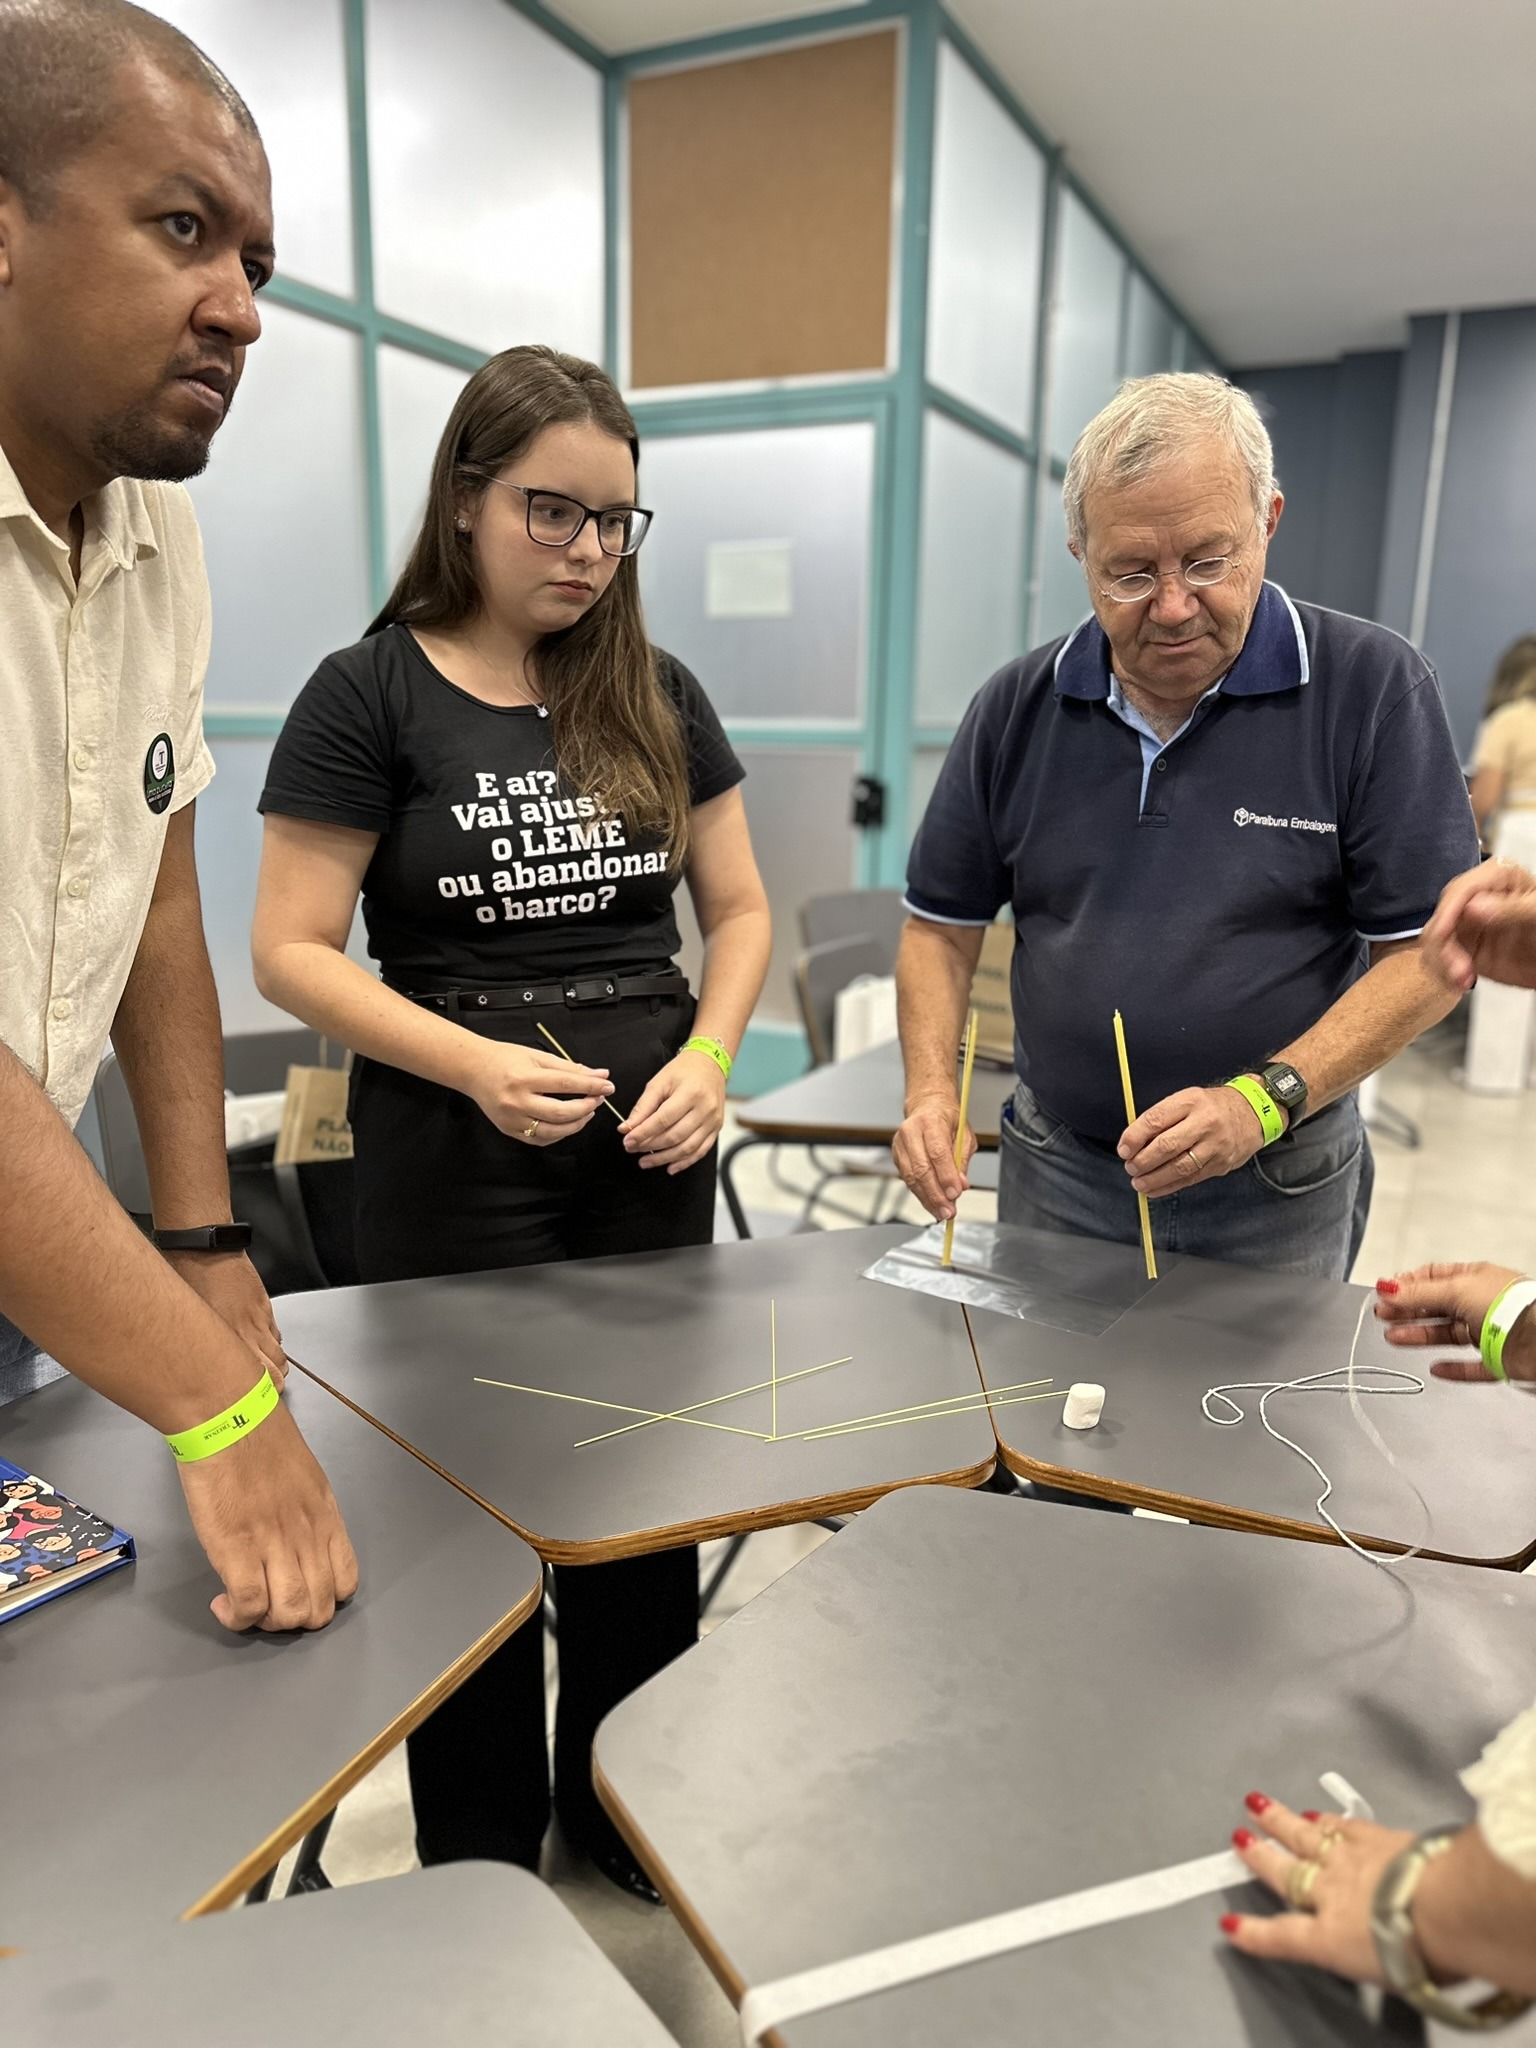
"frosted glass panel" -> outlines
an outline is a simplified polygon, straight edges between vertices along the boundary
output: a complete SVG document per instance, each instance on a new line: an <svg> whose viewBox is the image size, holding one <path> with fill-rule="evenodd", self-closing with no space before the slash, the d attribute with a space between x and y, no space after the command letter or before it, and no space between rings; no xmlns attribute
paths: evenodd
<svg viewBox="0 0 1536 2048"><path fill-rule="evenodd" d="M1118 373L1122 286L1126 266L1118 247L1077 195L1068 189L1062 197L1061 232L1051 378L1051 444L1053 452L1065 458L1085 424L1113 397Z"/></svg>
<svg viewBox="0 0 1536 2048"><path fill-rule="evenodd" d="M743 792L754 849L773 917L773 951L764 990L755 1013L757 1020L799 1023L801 1019L794 988L794 965L800 946L797 910L809 896L856 886L858 834L850 823L852 783L860 771L860 755L851 748L752 747L738 748L748 773Z"/></svg>
<svg viewBox="0 0 1536 2048"><path fill-rule="evenodd" d="M251 970L250 941L263 829L256 807L264 783L273 743L270 739L234 740L217 739L210 742L217 770L214 780L197 800L196 842L204 927L219 997L224 1035L291 1028L295 1020L259 996ZM356 913L347 950L350 956L369 967L361 915Z"/></svg>
<svg viewBox="0 0 1536 2048"><path fill-rule="evenodd" d="M1174 317L1161 297L1139 272L1131 271L1127 303L1124 374L1128 377L1139 377L1172 369L1175 365L1176 324Z"/></svg>
<svg viewBox="0 0 1536 2048"><path fill-rule="evenodd" d="M398 574L420 528L433 459L449 413L468 375L463 370L386 345L379 349L381 431L385 508L386 559L391 579Z"/></svg>
<svg viewBox="0 0 1536 2048"><path fill-rule="evenodd" d="M1046 173L1043 155L948 43L940 43L928 310L929 374L933 381L1023 434L1031 433Z"/></svg>
<svg viewBox="0 0 1536 2048"><path fill-rule="evenodd" d="M999 666L1022 652L1027 508L1032 472L1027 462L931 409L925 421L916 696L918 722L939 724L957 720L976 691Z"/></svg>
<svg viewBox="0 0 1536 2048"><path fill-rule="evenodd" d="M349 138L341 0L199 0L162 0L152 9L191 37L228 76L258 122L271 164L278 264L281 273L350 296L354 289L350 200Z"/></svg>
<svg viewBox="0 0 1536 2048"><path fill-rule="evenodd" d="M868 421L834 425L651 439L642 448L640 497L657 515L639 558L650 636L694 669L721 715L740 719L857 720L863 698L876 431Z"/></svg>
<svg viewBox="0 0 1536 2048"><path fill-rule="evenodd" d="M908 815L908 838L914 836L921 823L948 752L948 748L921 748L914 751L911 764Z"/></svg>
<svg viewBox="0 0 1536 2048"><path fill-rule="evenodd" d="M537 340L595 359L603 341L604 197L601 78L597 71L500 0L368 0L368 91L376 295L382 310L490 351Z"/></svg>
<svg viewBox="0 0 1536 2048"><path fill-rule="evenodd" d="M263 338L251 349L231 414L215 440L209 469L189 485L201 525L213 598L213 645L208 681L209 703L283 705L291 700L324 654L358 639L370 616L367 557L359 338L347 331L272 304L265 309Z"/></svg>
<svg viewBox="0 0 1536 2048"><path fill-rule="evenodd" d="M1059 485L1051 484L1042 516L1042 539L1038 617L1032 626L1031 639L1038 646L1068 632L1089 614L1091 605L1083 570L1067 548L1066 524Z"/></svg>

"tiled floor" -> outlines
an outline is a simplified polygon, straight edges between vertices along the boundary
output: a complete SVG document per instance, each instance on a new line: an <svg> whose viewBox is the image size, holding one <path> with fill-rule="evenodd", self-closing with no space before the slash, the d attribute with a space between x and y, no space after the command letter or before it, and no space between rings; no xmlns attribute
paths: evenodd
<svg viewBox="0 0 1536 2048"><path fill-rule="evenodd" d="M1536 1090L1516 1100L1471 1098L1458 1084L1463 1035L1454 1019L1395 1061L1383 1075L1382 1100L1421 1133L1416 1148L1381 1130L1373 1141L1378 1174L1371 1221L1355 1277L1364 1280L1430 1260L1490 1258L1536 1272ZM555 1841L547 1847L545 1876L684 2048L727 2048L739 2039L732 2008L671 1915L624 1897ZM349 1884L410 1868L414 1860L403 1752L393 1754L343 1802L324 1859L333 1882ZM752 1538L729 1574L705 1624L716 1626L828 1537L817 1527L773 1531ZM744 1154L737 1183L758 1228L793 1228L802 1202L786 1189L810 1184L806 1155L787 1148L775 1159L764 1149ZM876 1184L863 1178L840 1183L831 1193L854 1213L844 1219L823 1206L817 1219L828 1228L868 1218ZM980 1218L994 1213L994 1197L979 1192L966 1198L965 1212ZM703 1568L707 1573L721 1546L705 1546Z"/></svg>

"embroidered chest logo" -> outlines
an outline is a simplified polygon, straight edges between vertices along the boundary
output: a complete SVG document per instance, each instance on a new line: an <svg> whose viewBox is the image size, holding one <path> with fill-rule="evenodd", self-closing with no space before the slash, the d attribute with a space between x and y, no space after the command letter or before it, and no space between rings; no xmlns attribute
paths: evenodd
<svg viewBox="0 0 1536 2048"><path fill-rule="evenodd" d="M143 772L143 785L146 804L152 813L163 813L171 802L175 785L175 770L173 744L168 733L161 733L152 740L146 754Z"/></svg>
<svg viewBox="0 0 1536 2048"><path fill-rule="evenodd" d="M1337 834L1337 823L1306 818L1295 815L1289 817L1258 813L1239 806L1233 813L1233 821L1239 828L1253 826L1328 835Z"/></svg>

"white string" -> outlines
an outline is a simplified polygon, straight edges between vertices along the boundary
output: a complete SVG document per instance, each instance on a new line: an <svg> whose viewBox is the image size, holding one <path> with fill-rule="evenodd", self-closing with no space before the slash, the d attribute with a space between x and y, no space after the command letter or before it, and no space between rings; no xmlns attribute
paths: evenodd
<svg viewBox="0 0 1536 2048"><path fill-rule="evenodd" d="M1322 1483L1323 1490L1316 1503L1316 1513L1351 1551L1380 1569L1390 1569L1390 1563L1420 1554L1429 1541L1433 1519L1426 1499L1413 1479L1401 1470L1397 1460L1363 1410L1359 1395L1407 1396L1422 1395L1426 1390L1424 1379L1406 1370L1379 1365L1364 1368L1370 1382L1362 1381L1356 1371L1356 1353L1373 1297L1367 1292L1362 1302L1346 1365L1282 1382L1240 1382L1213 1386L1202 1396L1201 1407L1206 1419L1221 1427L1236 1427L1246 1419L1246 1411L1231 1396L1239 1391L1259 1392L1258 1414L1263 1428L1273 1438L1305 1461ZM1387 1559L1364 1548L1344 1530L1326 1506L1334 1490L1332 1479L1316 1459L1297 1442L1280 1431L1269 1418L1268 1403L1277 1393L1304 1392L1347 1392L1353 1416L1376 1451L1413 1492L1421 1510L1424 1524L1416 1542ZM1231 1414L1223 1415L1213 1412L1212 1402L1220 1402Z"/></svg>

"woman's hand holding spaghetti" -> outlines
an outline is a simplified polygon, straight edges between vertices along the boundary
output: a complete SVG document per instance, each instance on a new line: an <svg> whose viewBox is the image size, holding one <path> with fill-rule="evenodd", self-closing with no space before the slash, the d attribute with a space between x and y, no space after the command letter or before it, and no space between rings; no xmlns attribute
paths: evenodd
<svg viewBox="0 0 1536 2048"><path fill-rule="evenodd" d="M520 1141L538 1147L550 1146L586 1127L602 1103L613 1094L613 1085L605 1070L597 1070L530 1048L476 1038L470 1075L464 1089L499 1130Z"/></svg>

